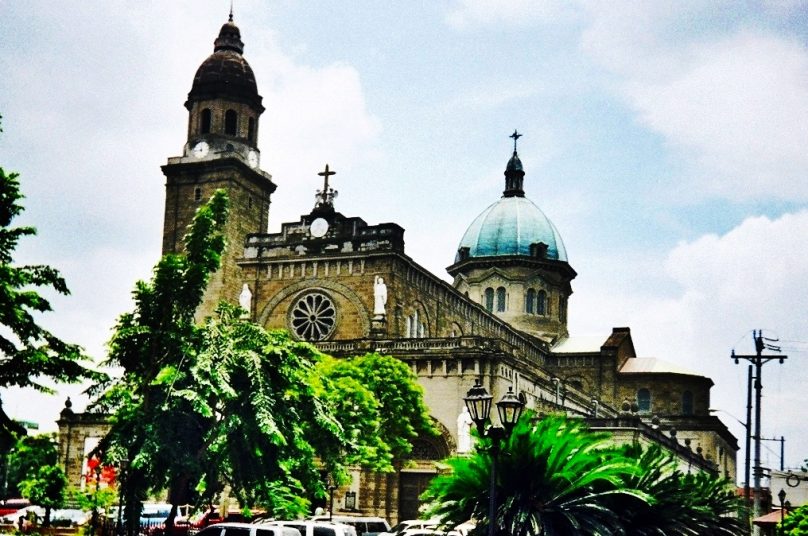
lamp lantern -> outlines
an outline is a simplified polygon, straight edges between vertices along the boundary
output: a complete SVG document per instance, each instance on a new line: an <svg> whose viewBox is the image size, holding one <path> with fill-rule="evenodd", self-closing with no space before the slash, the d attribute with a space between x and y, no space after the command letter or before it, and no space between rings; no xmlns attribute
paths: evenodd
<svg viewBox="0 0 808 536"><path fill-rule="evenodd" d="M524 400L513 392L513 388L510 386L508 391L497 404L497 408L502 426L509 432L510 432L518 421L524 408L525 404Z"/></svg>
<svg viewBox="0 0 808 536"><path fill-rule="evenodd" d="M474 386L469 390L464 398L465 403L471 417L478 429L482 431L484 426L490 415L491 405L493 397L487 391L480 383L479 379L477 379Z"/></svg>

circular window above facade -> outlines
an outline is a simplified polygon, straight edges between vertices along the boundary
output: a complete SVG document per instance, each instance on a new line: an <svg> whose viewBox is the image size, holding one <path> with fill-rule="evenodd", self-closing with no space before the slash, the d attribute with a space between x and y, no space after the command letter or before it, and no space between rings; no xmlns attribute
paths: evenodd
<svg viewBox="0 0 808 536"><path fill-rule="evenodd" d="M333 331L336 325L336 307L328 296L319 292L311 292L298 299L291 308L289 320L291 329L298 338L309 341L318 341L327 338Z"/></svg>

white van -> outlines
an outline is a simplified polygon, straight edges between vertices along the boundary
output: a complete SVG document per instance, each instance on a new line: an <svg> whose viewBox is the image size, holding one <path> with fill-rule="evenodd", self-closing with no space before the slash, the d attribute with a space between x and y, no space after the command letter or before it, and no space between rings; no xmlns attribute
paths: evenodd
<svg viewBox="0 0 808 536"><path fill-rule="evenodd" d="M301 536L301 532L291 527L275 526L264 524L254 524L230 522L226 522L208 526L197 533L197 536Z"/></svg>
<svg viewBox="0 0 808 536"><path fill-rule="evenodd" d="M294 521L271 521L266 524L294 528L300 531L301 536L357 536L357 532L353 526L336 522L298 520Z"/></svg>
<svg viewBox="0 0 808 536"><path fill-rule="evenodd" d="M386 520L380 517L357 516L341 515L321 515L312 517L312 521L321 521L342 523L353 526L356 530L358 536L376 536L381 533L390 531L390 525Z"/></svg>

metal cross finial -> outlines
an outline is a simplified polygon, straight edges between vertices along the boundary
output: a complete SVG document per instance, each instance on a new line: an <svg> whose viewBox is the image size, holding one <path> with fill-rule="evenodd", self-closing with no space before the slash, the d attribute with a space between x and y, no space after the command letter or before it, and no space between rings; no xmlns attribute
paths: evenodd
<svg viewBox="0 0 808 536"><path fill-rule="evenodd" d="M231 0L230 3L230 9L229 18L229 22L233 22L233 0Z"/></svg>
<svg viewBox="0 0 808 536"><path fill-rule="evenodd" d="M330 170L327 163L324 171L318 173L318 175L324 177L324 186L323 190L324 192L328 191L329 186L328 181L329 183L329 177L336 174L336 172Z"/></svg>
<svg viewBox="0 0 808 536"><path fill-rule="evenodd" d="M512 135L508 137L513 138L514 142L514 152L516 152L517 148L517 142L519 138L523 136L523 135L518 133L516 129L515 129Z"/></svg>

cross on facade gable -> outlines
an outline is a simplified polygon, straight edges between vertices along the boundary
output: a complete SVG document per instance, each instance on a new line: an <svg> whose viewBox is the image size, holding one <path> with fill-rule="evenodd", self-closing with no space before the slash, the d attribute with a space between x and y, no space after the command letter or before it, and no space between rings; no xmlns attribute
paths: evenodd
<svg viewBox="0 0 808 536"><path fill-rule="evenodd" d="M324 185L322 190L318 190L315 196L317 200L315 208L320 207L324 208L333 207L333 199L337 196L338 192L329 186L329 177L334 175L337 173L329 169L331 168L326 163L324 171L318 173L318 175L324 178Z"/></svg>
<svg viewBox="0 0 808 536"><path fill-rule="evenodd" d="M324 171L318 173L318 175L324 177L324 185L323 192L327 192L329 187L329 177L337 173L329 169L329 164L326 164Z"/></svg>

